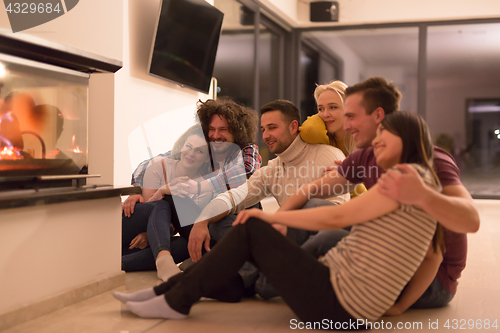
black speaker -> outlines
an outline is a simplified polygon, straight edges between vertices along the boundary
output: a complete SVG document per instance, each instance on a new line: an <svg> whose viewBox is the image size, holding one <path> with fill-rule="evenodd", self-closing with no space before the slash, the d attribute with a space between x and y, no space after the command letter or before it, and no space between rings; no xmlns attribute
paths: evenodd
<svg viewBox="0 0 500 333"><path fill-rule="evenodd" d="M253 11L246 7L242 5L240 8L240 24L244 26L250 26L254 25L255 15L254 11Z"/></svg>
<svg viewBox="0 0 500 333"><path fill-rule="evenodd" d="M310 2L310 22L337 22L339 17L339 6L337 1L320 1L316 2Z"/></svg>

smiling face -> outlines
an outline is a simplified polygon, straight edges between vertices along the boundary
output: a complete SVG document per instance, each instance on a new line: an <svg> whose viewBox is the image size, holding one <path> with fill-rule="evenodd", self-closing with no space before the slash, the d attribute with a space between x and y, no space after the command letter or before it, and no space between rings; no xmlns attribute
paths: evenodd
<svg viewBox="0 0 500 333"><path fill-rule="evenodd" d="M383 119L384 113L382 108L378 108L368 115L363 104L363 93L356 93L347 97L345 102L344 109L345 120L344 125L344 130L349 131L354 139L357 148L364 148L370 146L372 141L375 137L378 126Z"/></svg>
<svg viewBox="0 0 500 333"><path fill-rule="evenodd" d="M268 111L261 115L261 128L263 139L268 147L270 152L274 154L279 154L283 152L288 148L295 138L297 134L298 122L295 120L286 126L282 112L277 110L275 111Z"/></svg>
<svg viewBox="0 0 500 333"><path fill-rule="evenodd" d="M402 138L398 136L385 129L381 124L376 131L376 136L372 143L374 150L374 154L376 158L377 164L381 167L386 170L399 163L402 155L403 147L403 143Z"/></svg>
<svg viewBox="0 0 500 333"><path fill-rule="evenodd" d="M334 90L329 89L322 92L319 96L317 100L318 112L319 117L325 122L327 129L329 133L336 133L340 131L343 132L344 118L344 112L343 103L341 98L339 94Z"/></svg>
<svg viewBox="0 0 500 333"><path fill-rule="evenodd" d="M189 136L181 149L181 162L184 168L191 170L198 170L203 164L209 160L208 148L205 139L197 135Z"/></svg>
<svg viewBox="0 0 500 333"><path fill-rule="evenodd" d="M229 131L229 124L227 120L223 116L217 115L213 115L210 122L208 134L209 139L211 143L212 151L217 160L217 156L224 155L230 147L234 141L234 137Z"/></svg>

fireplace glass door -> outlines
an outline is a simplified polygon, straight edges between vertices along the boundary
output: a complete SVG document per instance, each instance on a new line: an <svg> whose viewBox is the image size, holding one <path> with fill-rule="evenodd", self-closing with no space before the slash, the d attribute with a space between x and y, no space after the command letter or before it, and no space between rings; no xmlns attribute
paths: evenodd
<svg viewBox="0 0 500 333"><path fill-rule="evenodd" d="M60 176L82 174L88 174L88 87L89 75L87 74L11 56L0 54L0 182L9 182L14 179L44 176Z"/></svg>

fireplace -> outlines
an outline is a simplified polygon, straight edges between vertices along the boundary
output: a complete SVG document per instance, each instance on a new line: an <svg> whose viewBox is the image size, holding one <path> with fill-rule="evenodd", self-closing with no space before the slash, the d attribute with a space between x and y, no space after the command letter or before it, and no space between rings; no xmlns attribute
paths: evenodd
<svg viewBox="0 0 500 333"><path fill-rule="evenodd" d="M88 86L89 74L79 72L7 55L0 55L0 189L4 184L3 189L12 189L15 180L18 187L34 186L33 179L52 179L45 176L59 176L84 175L88 174L88 128L87 124L88 114Z"/></svg>
<svg viewBox="0 0 500 333"><path fill-rule="evenodd" d="M121 61L107 58L30 36L5 32L0 29L0 116L1 120L0 129L0 232L7 241L3 246L7 250L0 253L0 294L5 301L0 303L0 331L92 296L124 284L125 277L121 269L120 237L121 233L121 196L141 192L136 186L116 187L104 184L85 184L85 178L93 176L87 170L97 173L109 171L92 164L100 158L112 156L113 149L98 142L93 135L98 135L94 127L105 111L113 114L113 108L92 109L103 96L94 96L93 80L99 82L99 77L88 78L96 73L115 73L121 66ZM32 275L33 265L19 265L26 257L35 263L36 279ZM105 78L107 92L113 90L109 78ZM85 247L89 239L100 245L96 247ZM26 292L26 285L31 286L30 292ZM107 98L115 98L111 93Z"/></svg>
<svg viewBox="0 0 500 333"><path fill-rule="evenodd" d="M0 191L23 189L84 185L87 177L92 177L88 173L88 117L89 83L90 73L101 72L114 72L121 67L121 63L32 37L0 33Z"/></svg>

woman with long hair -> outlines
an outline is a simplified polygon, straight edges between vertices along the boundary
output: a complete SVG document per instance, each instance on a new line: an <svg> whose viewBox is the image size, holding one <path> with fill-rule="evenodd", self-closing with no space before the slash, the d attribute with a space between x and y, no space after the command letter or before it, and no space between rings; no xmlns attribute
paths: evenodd
<svg viewBox="0 0 500 333"><path fill-rule="evenodd" d="M317 85L314 93L314 97L316 101L318 113L310 117L300 126L300 134L302 139L308 143L319 144L319 143L328 144L338 148L347 156L357 148L349 132L343 129L344 121L344 113L343 115L345 96L345 91L347 86L344 82L336 80L324 85Z"/></svg>
<svg viewBox="0 0 500 333"><path fill-rule="evenodd" d="M264 273L282 298L303 322L323 323L326 319L330 328L341 329L351 328L349 324L377 320L392 306L424 258L432 242L434 251L440 251L442 240L436 236L437 222L419 207L401 204L379 193L375 184L365 195L341 205L320 207L303 210L268 213L255 209L240 212L232 228L213 250L186 271L171 278L164 284L132 293L113 292L115 297L126 304L131 311L142 317L181 319L187 317L191 308L199 299L230 282L244 262L250 261ZM373 141L374 151L378 165L387 170L399 163L405 163L419 172L426 183L437 190L441 187L432 167L433 148L427 125L418 115L406 112L397 112L384 118ZM324 230L353 226L349 235L343 239L323 257L318 260L288 240L270 225L277 224L311 230ZM323 178L307 185L321 188Z"/></svg>
<svg viewBox="0 0 500 333"><path fill-rule="evenodd" d="M209 173L210 167L209 152L205 137L200 125L193 125L174 144L170 157L159 157L152 159L148 166L144 177L143 196L146 202L135 204L134 213L127 217L124 212L122 216L122 269L128 272L135 271L157 269L159 278L165 281L171 276L179 272L176 263L185 260L189 255L187 248L187 242L192 225L186 225L179 218L194 221L201 210L212 198L212 192L201 192L199 185L198 191L192 194L181 191L182 196L171 196L173 190L169 184L173 179L184 176L193 179L203 180L203 176ZM177 237L171 237L171 225L181 235Z"/></svg>
<svg viewBox="0 0 500 333"><path fill-rule="evenodd" d="M336 80L326 84L317 86L314 92L314 97L316 101L318 113L307 118L303 123L299 129L301 138L306 142L313 144L328 144L340 149L347 157L357 148L351 134L343 128L345 119L344 114L344 109L345 93L347 86L343 81ZM363 184L359 184L351 193L351 197L355 197L367 191Z"/></svg>

